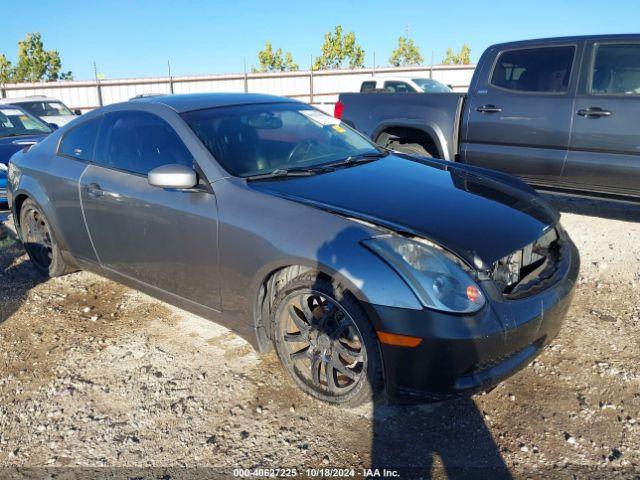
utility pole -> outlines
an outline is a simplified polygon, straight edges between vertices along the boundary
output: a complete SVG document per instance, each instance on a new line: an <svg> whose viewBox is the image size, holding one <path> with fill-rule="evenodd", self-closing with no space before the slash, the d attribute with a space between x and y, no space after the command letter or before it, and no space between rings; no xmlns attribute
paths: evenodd
<svg viewBox="0 0 640 480"><path fill-rule="evenodd" d="M376 67L376 53L374 50L373 55L373 62L372 77L376 76L375 75Z"/></svg>
<svg viewBox="0 0 640 480"><path fill-rule="evenodd" d="M244 79L244 92L247 93L248 93L248 79L246 62L246 58L247 57L243 58Z"/></svg>
<svg viewBox="0 0 640 480"><path fill-rule="evenodd" d="M167 59L168 74L169 84L169 88L170 94L173 94L174 93L174 89L172 76L171 69L170 61L168 60Z"/></svg>
<svg viewBox="0 0 640 480"><path fill-rule="evenodd" d="M434 58L434 52L432 49L431 54L431 59L429 73L429 77L431 80L433 76Z"/></svg>
<svg viewBox="0 0 640 480"><path fill-rule="evenodd" d="M93 62L94 74L96 83L97 93L99 105L100 107L103 106L103 101L101 87L100 80L98 74L96 62L95 61Z"/></svg>
<svg viewBox="0 0 640 480"><path fill-rule="evenodd" d="M310 57L311 61L310 66L310 73L309 77L310 81L310 88L309 103L312 104L314 100L314 83L313 62L313 53Z"/></svg>

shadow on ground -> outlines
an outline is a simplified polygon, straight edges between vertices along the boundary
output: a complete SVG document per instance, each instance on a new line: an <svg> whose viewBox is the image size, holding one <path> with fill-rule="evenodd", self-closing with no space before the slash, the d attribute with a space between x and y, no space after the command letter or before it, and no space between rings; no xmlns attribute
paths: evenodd
<svg viewBox="0 0 640 480"><path fill-rule="evenodd" d="M45 278L38 274L31 266L29 262L21 259L26 253L13 231L0 221L0 324L7 320L23 303L29 290L45 280Z"/></svg>
<svg viewBox="0 0 640 480"><path fill-rule="evenodd" d="M640 201L636 203L632 202L624 202L578 197L567 195L544 193L540 193L543 197L557 208L561 212L579 215L593 216L615 220L640 222Z"/></svg>
<svg viewBox="0 0 640 480"><path fill-rule="evenodd" d="M371 461L372 467L377 468L397 469L402 478L445 478L449 479L472 478L511 479L511 475L487 426L484 417L471 398L462 398L440 404L429 404L421 406L384 406L376 407L374 415L374 437L372 442Z"/></svg>

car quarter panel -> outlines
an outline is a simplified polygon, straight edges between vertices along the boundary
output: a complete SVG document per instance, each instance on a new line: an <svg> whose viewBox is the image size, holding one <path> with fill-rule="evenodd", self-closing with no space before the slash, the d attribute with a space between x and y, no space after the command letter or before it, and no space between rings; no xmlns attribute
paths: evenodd
<svg viewBox="0 0 640 480"><path fill-rule="evenodd" d="M253 189L243 179L233 178L214 183L213 187L219 202L220 220L220 264L223 311L227 315L245 322L253 322L254 307L260 286L272 272L289 265L302 265L318 269L337 278L359 299L371 303L413 309L421 308L417 300L401 278L390 269L385 263L367 249L359 245L359 241L380 233L377 229L322 210L272 196Z"/></svg>

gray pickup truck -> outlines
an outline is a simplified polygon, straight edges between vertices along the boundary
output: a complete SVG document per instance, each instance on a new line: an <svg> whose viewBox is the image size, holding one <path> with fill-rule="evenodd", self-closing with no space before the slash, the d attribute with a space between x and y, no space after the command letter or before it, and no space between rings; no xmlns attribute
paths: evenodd
<svg viewBox="0 0 640 480"><path fill-rule="evenodd" d="M607 35L532 40L500 44L489 47L480 58L467 94L447 93L425 95L417 93L349 93L340 95L335 112L342 120L370 137L380 145L407 153L415 153L499 170L516 175L535 186L608 196L640 197L640 35Z"/></svg>

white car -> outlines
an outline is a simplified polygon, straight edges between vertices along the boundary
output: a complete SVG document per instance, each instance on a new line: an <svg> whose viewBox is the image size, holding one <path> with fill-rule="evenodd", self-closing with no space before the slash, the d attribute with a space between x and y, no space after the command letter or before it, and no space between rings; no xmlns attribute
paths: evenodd
<svg viewBox="0 0 640 480"><path fill-rule="evenodd" d="M21 98L8 98L0 99L0 104L9 104L18 106L48 124L54 124L60 127L73 120L76 116L81 114L80 110L71 111L64 103L57 99L45 96L29 96Z"/></svg>
<svg viewBox="0 0 640 480"><path fill-rule="evenodd" d="M436 80L428 78L393 76L381 76L362 81L360 88L361 93L384 90L395 93L444 93L451 92L452 88Z"/></svg>

